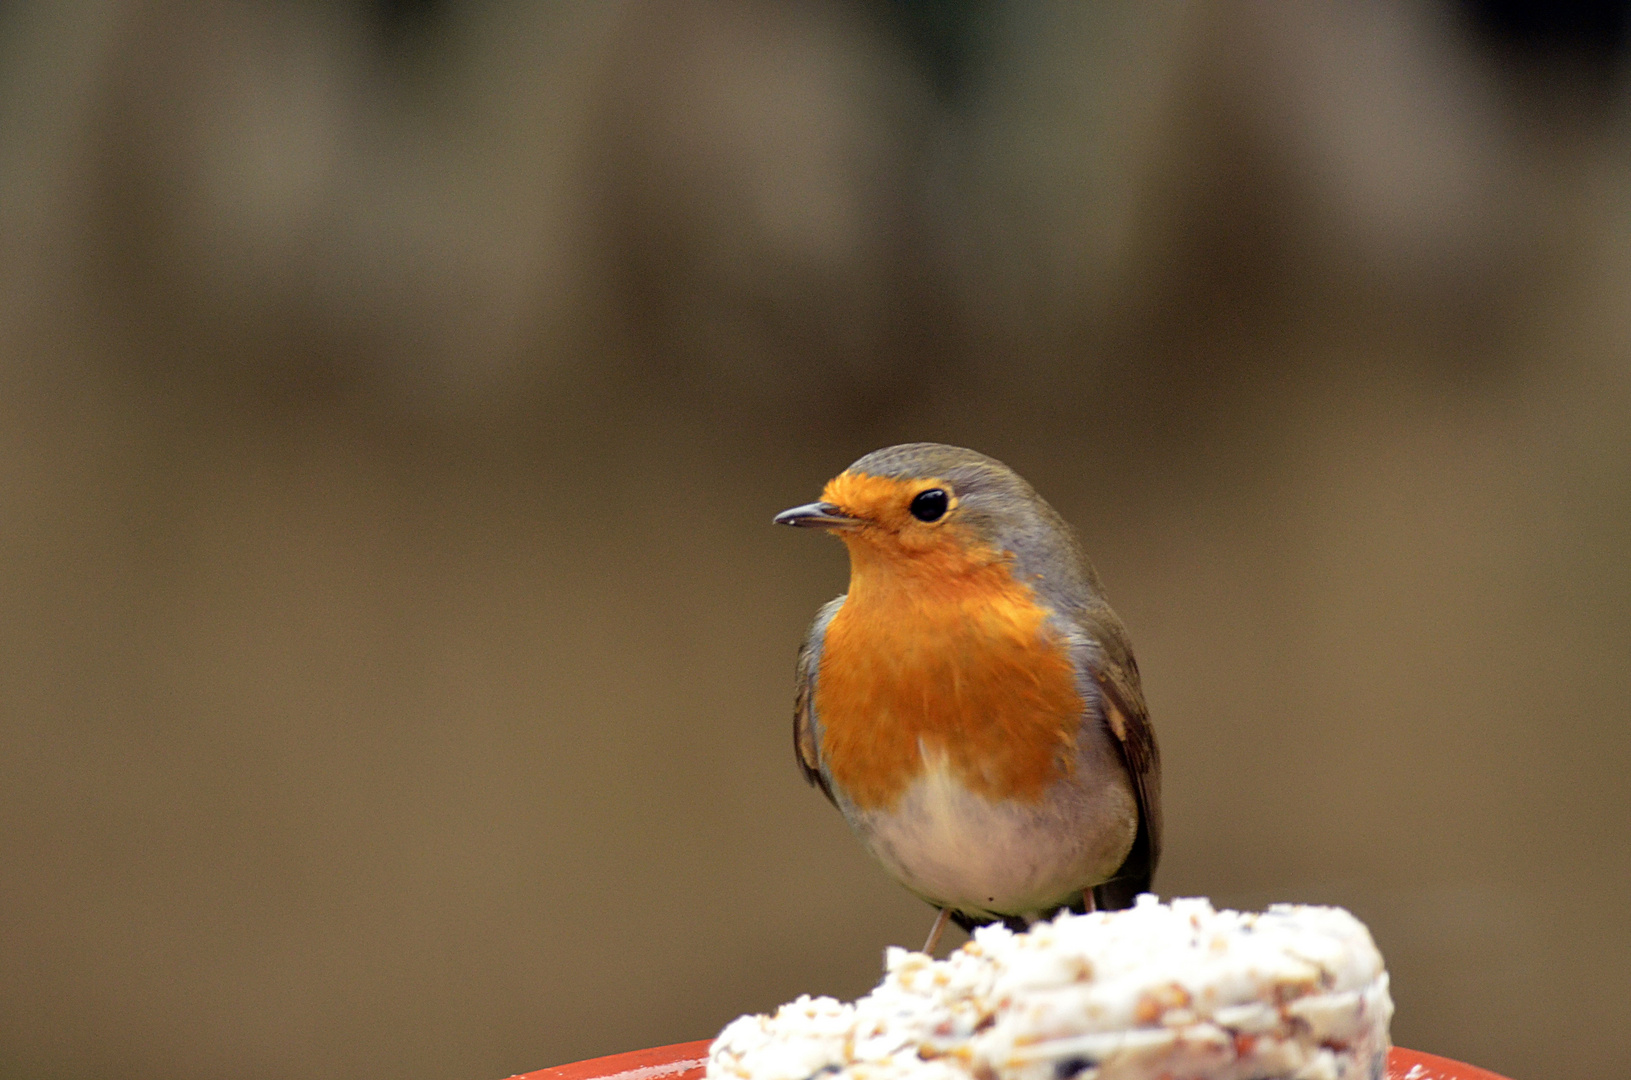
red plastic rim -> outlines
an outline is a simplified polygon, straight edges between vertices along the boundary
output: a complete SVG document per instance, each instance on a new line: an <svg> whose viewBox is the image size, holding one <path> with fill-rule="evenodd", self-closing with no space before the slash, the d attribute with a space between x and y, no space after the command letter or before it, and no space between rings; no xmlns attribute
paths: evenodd
<svg viewBox="0 0 1631 1080"><path fill-rule="evenodd" d="M711 1040L700 1040L597 1058L518 1075L511 1080L701 1080ZM1427 1053L1395 1047L1389 1052L1387 1080L1507 1080L1502 1076L1484 1069Z"/></svg>

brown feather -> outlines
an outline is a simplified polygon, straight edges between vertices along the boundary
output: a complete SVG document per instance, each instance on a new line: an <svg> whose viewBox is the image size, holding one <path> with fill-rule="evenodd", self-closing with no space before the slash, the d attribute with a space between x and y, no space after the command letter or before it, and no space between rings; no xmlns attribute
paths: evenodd
<svg viewBox="0 0 1631 1080"><path fill-rule="evenodd" d="M813 692L823 637L827 626L846 598L840 596L822 608L808 630L799 650L796 665L796 682L793 737L796 760L807 782L819 789L836 808L837 801L820 767L819 748L814 711Z"/></svg>
<svg viewBox="0 0 1631 1080"><path fill-rule="evenodd" d="M1114 910L1130 906L1137 894L1150 889L1162 849L1161 777L1159 751L1142 693L1138 670L1119 620L1105 607L1099 617L1083 620L1104 653L1103 661L1094 666L1093 674L1101 693L1105 719L1115 737L1133 785L1139 808L1139 833L1123 866L1112 879L1095 888L1095 899L1101 909Z"/></svg>

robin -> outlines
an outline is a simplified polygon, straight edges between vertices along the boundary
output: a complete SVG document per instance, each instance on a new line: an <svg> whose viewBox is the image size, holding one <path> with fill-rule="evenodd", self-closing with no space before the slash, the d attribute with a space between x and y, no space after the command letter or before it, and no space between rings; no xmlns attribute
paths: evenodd
<svg viewBox="0 0 1631 1080"><path fill-rule="evenodd" d="M970 450L929 442L888 447L862 457L826 485L820 501L783 511L776 523L835 532L849 550L850 590L820 609L798 653L794 727L796 757L805 777L834 803L871 853L909 890L940 910L923 951L932 953L949 918L966 929L999 919L1019 928L1064 907L1085 910L1125 908L1150 885L1161 847L1159 758L1128 637L1071 528L1022 478L1000 462Z"/></svg>

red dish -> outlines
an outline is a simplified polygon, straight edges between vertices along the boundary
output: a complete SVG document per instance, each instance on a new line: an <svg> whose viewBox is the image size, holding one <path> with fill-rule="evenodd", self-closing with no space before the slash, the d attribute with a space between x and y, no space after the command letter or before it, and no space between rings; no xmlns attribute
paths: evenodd
<svg viewBox="0 0 1631 1080"><path fill-rule="evenodd" d="M699 1040L587 1060L519 1075L511 1080L701 1080L710 1040ZM1387 1080L1507 1080L1490 1071L1427 1053L1395 1047L1389 1052Z"/></svg>

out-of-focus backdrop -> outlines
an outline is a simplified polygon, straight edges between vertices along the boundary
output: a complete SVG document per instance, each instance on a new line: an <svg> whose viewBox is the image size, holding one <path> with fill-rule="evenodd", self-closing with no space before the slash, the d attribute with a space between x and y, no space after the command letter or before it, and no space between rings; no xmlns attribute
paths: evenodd
<svg viewBox="0 0 1631 1080"><path fill-rule="evenodd" d="M1158 888L1235 905L1335 901L1367 919L1394 972L1397 1041L1525 1077L1619 1078L1631 1073L1631 854L1631 28L1625 3L868 0L64 1L0 6L0 1077L201 1080L220 1077L476 1079L713 1033L730 1018L807 992L855 996L876 980L885 944L918 944L931 913L886 879L792 766L792 654L809 617L846 579L841 546L769 524L865 450L914 438L964 443L1009 461L1078 526L1135 641L1165 758L1168 844Z"/></svg>

